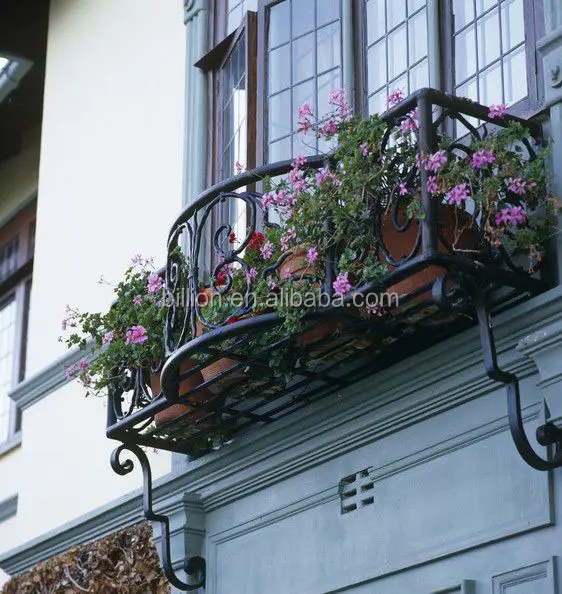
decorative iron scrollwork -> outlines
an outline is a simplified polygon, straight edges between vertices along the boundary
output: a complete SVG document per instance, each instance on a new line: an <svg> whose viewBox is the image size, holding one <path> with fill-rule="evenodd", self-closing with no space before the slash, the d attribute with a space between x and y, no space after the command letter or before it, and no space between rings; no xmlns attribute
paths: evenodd
<svg viewBox="0 0 562 594"><path fill-rule="evenodd" d="M123 443L112 452L110 461L112 469L118 474L122 476L129 474L134 468L134 462L129 458L122 460L121 455L126 449L137 457L142 470L143 476L143 509L145 518L149 521L159 523L161 528L161 558L163 570L166 577L173 586L183 591L192 591L205 587L206 575L206 562L201 556L196 556L187 558L184 565L184 570L187 575L194 578L195 582L191 584L185 582L178 578L173 567L171 557L170 530L169 517L154 512L152 493L153 487L150 463L144 451L137 445Z"/></svg>

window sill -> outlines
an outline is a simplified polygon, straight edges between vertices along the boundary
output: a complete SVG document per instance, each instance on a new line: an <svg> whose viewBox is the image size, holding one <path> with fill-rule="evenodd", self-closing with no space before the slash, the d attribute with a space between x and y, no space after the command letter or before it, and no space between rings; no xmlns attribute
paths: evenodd
<svg viewBox="0 0 562 594"><path fill-rule="evenodd" d="M15 449L21 446L22 440L22 435L20 430L18 432L10 436L6 442L0 443L0 458L8 454Z"/></svg>

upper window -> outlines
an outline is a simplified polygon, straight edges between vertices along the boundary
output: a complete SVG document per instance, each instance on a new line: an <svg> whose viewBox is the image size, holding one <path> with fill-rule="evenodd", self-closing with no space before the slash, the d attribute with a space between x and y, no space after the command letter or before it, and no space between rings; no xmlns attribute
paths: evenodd
<svg viewBox="0 0 562 594"><path fill-rule="evenodd" d="M524 0L454 0L453 5L454 29L454 94L467 97L486 105L504 103L509 106L514 104L528 96L527 64L525 38L525 19Z"/></svg>
<svg viewBox="0 0 562 594"><path fill-rule="evenodd" d="M402 89L405 94L429 85L428 34L428 19L427 2L423 0L366 0L366 16L367 40L366 44L367 60L367 86L369 113L380 113L386 109L386 98L391 90Z"/></svg>
<svg viewBox="0 0 562 594"><path fill-rule="evenodd" d="M31 283L31 273L34 244L34 226L35 207L31 206L0 230L0 444L9 440L11 436L19 430L20 416L15 404L9 399L8 394L13 387L23 379L25 370L25 359L27 324L27 316Z"/></svg>
<svg viewBox="0 0 562 594"><path fill-rule="evenodd" d="M312 137L303 141L302 135L297 133L298 107L307 101L316 113L326 112L328 94L331 89L341 87L342 47L341 20L342 0L284 0L267 8L268 27L266 64L267 78L266 82L267 122L267 158L269 162L287 159L296 154L314 154L327 147L318 146L318 141Z"/></svg>
<svg viewBox="0 0 562 594"><path fill-rule="evenodd" d="M307 101L316 115L326 113L329 90L344 87L357 111L364 114L386 111L386 98L391 91L401 89L406 95L426 85L469 98L484 104L505 103L514 113L525 116L537 111L541 107L540 81L540 60L536 59L535 39L542 33L537 30L541 0L258 0L258 52L254 62L247 51L246 73L257 72L256 110L250 116L250 109L241 108L246 118L247 147L256 147L256 163L273 162L290 158L298 154L314 154L329 149L312 135L305 137L297 133L298 108ZM213 24L213 30L232 30L250 4L250 0L222 0L223 9L217 17L223 25ZM225 165L220 171L222 176L232 173L233 154L225 155L223 149L213 154L213 161L219 155ZM212 124L220 128L222 115L216 109ZM226 130L235 133L237 127L229 122ZM246 102L252 101L252 93L246 93ZM252 160L248 157L245 164L251 166Z"/></svg>

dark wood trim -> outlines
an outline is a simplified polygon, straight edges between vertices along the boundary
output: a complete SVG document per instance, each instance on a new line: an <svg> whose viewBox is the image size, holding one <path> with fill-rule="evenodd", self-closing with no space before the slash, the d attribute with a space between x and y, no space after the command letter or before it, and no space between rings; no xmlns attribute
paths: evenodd
<svg viewBox="0 0 562 594"><path fill-rule="evenodd" d="M367 117L368 111L367 52L367 18L364 0L352 0L352 27L354 34L353 44L354 70L353 76L354 84L354 97L355 112L362 117ZM342 77L343 75L343 66L342 68Z"/></svg>
<svg viewBox="0 0 562 594"><path fill-rule="evenodd" d="M257 104L258 100L257 73L258 51L257 33L258 21L257 13L253 12L248 12L246 18L246 76L247 98L247 168L252 168L257 165L256 144L255 139L257 135Z"/></svg>
<svg viewBox="0 0 562 594"><path fill-rule="evenodd" d="M441 86L445 92L452 94L454 90L454 66L455 60L454 27L454 17L452 9L452 0L439 0L439 40L439 48L440 54L439 59Z"/></svg>
<svg viewBox="0 0 562 594"><path fill-rule="evenodd" d="M267 42L266 19L266 0L258 0L257 33L257 71L256 76L257 84L256 101L257 105L256 114L257 118L256 135L256 165L259 166L265 164L265 156L266 124L265 120L266 112L265 108L267 84L266 77Z"/></svg>

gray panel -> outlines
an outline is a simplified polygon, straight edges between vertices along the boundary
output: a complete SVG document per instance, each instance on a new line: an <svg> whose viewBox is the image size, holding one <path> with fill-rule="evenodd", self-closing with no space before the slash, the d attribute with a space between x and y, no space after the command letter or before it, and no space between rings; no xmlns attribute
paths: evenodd
<svg viewBox="0 0 562 594"><path fill-rule="evenodd" d="M526 567L520 568L494 577L492 581L493 587L493 594L556 594L554 571L555 558Z"/></svg>

